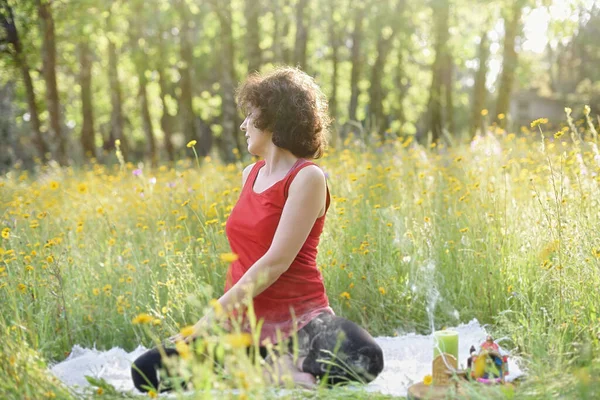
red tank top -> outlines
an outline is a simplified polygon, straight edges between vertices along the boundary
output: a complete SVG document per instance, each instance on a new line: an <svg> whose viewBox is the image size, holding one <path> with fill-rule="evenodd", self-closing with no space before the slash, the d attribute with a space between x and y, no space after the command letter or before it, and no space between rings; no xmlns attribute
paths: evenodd
<svg viewBox="0 0 600 400"><path fill-rule="evenodd" d="M300 329L320 313L328 312L333 314L326 295L322 276L317 267L317 248L325 220L325 214L316 220L312 229L304 244L288 269L269 287L253 299L253 305L257 320L264 320L261 332L261 342L268 337L273 344L277 342L277 330L285 338L296 329ZM284 178L262 192L256 193L253 188L258 172L265 164L264 159L255 164L247 178L239 198L226 223L226 232L232 252L238 255L238 259L229 266L225 286L225 291L229 290L257 260L261 258L269 249L279 222L292 180L303 167L316 164L299 158ZM327 188L326 213L330 203L330 196Z"/></svg>

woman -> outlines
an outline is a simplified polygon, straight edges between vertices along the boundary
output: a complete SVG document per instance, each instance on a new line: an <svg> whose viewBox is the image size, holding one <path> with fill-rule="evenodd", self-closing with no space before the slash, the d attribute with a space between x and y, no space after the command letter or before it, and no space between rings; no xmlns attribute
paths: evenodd
<svg viewBox="0 0 600 400"><path fill-rule="evenodd" d="M321 169L307 159L320 158L326 143L325 134L329 121L326 98L313 79L298 69L281 67L266 75L251 75L238 91L238 104L247 116L240 127L247 139L248 152L263 159L244 169L240 197L226 224L226 232L232 251L240 257L229 266L224 293L218 300L223 309L230 310L246 298L251 297L257 320L263 320L260 338L262 344L279 342L297 334L299 357L295 360L289 355L284 355L279 362L291 375L294 381L303 386L315 385L317 378L327 376L330 383L353 381L371 382L383 369L383 351L367 332L352 322L336 316L329 306L321 274L316 265L317 249L330 199L325 176ZM157 387L156 369L161 367L159 352L154 348L134 362L132 373L136 388L149 383ZM194 333L187 337L176 335L173 340L191 340L213 322L211 316L205 316L194 325ZM172 349L166 349L169 356L177 352Z"/></svg>

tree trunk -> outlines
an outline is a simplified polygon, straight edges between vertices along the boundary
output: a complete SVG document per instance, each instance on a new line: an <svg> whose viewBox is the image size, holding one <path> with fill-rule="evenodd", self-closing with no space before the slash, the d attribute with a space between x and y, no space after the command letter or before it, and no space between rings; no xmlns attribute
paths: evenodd
<svg viewBox="0 0 600 400"><path fill-rule="evenodd" d="M331 81L332 91L329 100L329 112L334 121L337 119L337 95L339 72L338 68L339 66L339 55L340 37L334 15L337 9L334 2L330 2L330 10L329 33L330 43L332 51L331 57L333 74L332 73Z"/></svg>
<svg viewBox="0 0 600 400"><path fill-rule="evenodd" d="M383 138L385 129L387 129L387 121L385 121L383 110L383 92L382 81L386 60L391 48L393 36L393 31L387 31L383 30L379 35L377 46L377 56L371 72L371 84L369 88L369 105L368 126L370 131L377 131Z"/></svg>
<svg viewBox="0 0 600 400"><path fill-rule="evenodd" d="M402 134L403 126L406 121L405 111L403 103L406 96L409 85L408 84L408 77L404 68L406 60L404 56L404 46L401 44L398 50L398 62L396 79L397 95L397 100L396 117L399 122L400 126L399 133Z"/></svg>
<svg viewBox="0 0 600 400"><path fill-rule="evenodd" d="M428 120L432 143L437 142L442 135L443 131L443 123L442 100L444 81L444 63L447 59L446 55L447 49L449 12L449 5L448 0L433 0L432 5L434 18L435 40L435 58L432 70L432 80L428 104Z"/></svg>
<svg viewBox="0 0 600 400"><path fill-rule="evenodd" d="M296 35L294 53L294 61L295 65L306 71L307 66L306 63L306 53L308 38L308 29L307 29L309 9L309 0L298 0L296 11Z"/></svg>
<svg viewBox="0 0 600 400"><path fill-rule="evenodd" d="M181 20L179 38L180 36L180 48L181 66L179 71L181 76L180 83L180 87L181 91L180 100L181 128L187 141L198 140L197 134L197 130L193 108L193 80L192 76L193 56L193 47L191 41L191 33L189 25L190 20L188 7L184 0L177 0L176 5ZM199 147L203 147L203 143L199 143Z"/></svg>
<svg viewBox="0 0 600 400"><path fill-rule="evenodd" d="M159 77L160 97L162 108L162 113L160 121L161 130L164 136L164 145L170 162L175 160L175 153L172 141L172 123L173 117L169 114L167 102L166 98L169 92L168 84L168 80L165 74L165 60L161 57L157 57L156 69ZM166 54L166 50L162 36L164 32L164 29L158 29L158 44L159 54Z"/></svg>
<svg viewBox="0 0 600 400"><path fill-rule="evenodd" d="M156 166L158 162L158 155L152 122L149 110L147 90L147 80L144 67L145 63L142 63L137 65L137 72L139 84L138 94L144 131L148 144L148 148L150 155L151 165Z"/></svg>
<svg viewBox="0 0 600 400"><path fill-rule="evenodd" d="M280 26L281 22L285 19L282 18L282 9L280 6L280 0L272 0L272 6L271 10L273 14L274 24L272 34L272 43L271 47L272 57L274 57L270 61L275 64L276 63L283 62L283 48L282 43L283 39Z"/></svg>
<svg viewBox="0 0 600 400"><path fill-rule="evenodd" d="M144 34L139 24L139 19L142 14L142 4L138 2L133 2L136 15L130 22L130 26L129 39L132 46L133 55L132 57L138 79L138 100L141 113L143 130L146 138L151 165L154 167L158 164L158 155L153 126L149 110L147 90L148 80L146 76L146 66L148 63L146 52L144 46L139 45L140 38L145 41Z"/></svg>
<svg viewBox="0 0 600 400"><path fill-rule="evenodd" d="M26 55L23 51L12 8L6 3L3 4L5 14L0 13L0 21L5 31L6 37L6 41L12 45L13 49L13 56L17 67L21 72L25 88L26 99L30 116L30 122L34 138L33 142L41 159L44 160L49 150L49 148L42 134L35 93L29 67L27 60Z"/></svg>
<svg viewBox="0 0 600 400"><path fill-rule="evenodd" d="M9 81L4 85L0 87L0 175L12 168L16 158L17 141L14 134L14 122L15 118L14 107L14 82Z"/></svg>
<svg viewBox="0 0 600 400"><path fill-rule="evenodd" d="M357 114L359 90L358 85L361 73L361 63L362 65L361 49L363 34L364 9L361 7L357 7L355 11L354 20L354 26L351 39L352 39L351 61L352 65L350 87L351 85L351 95L349 109L349 120L353 121L357 121Z"/></svg>
<svg viewBox="0 0 600 400"><path fill-rule="evenodd" d="M223 66L221 80L222 104L222 121L221 152L224 162L233 162L235 159L233 152L234 147L240 152L242 151L237 126L237 109L234 96L236 79L234 65L234 46L231 22L231 5L230 0L222 0L217 11L218 13L221 30L221 41L222 45L221 54Z"/></svg>
<svg viewBox="0 0 600 400"><path fill-rule="evenodd" d="M37 4L40 26L40 30L42 34L42 48L43 70L44 79L46 84L46 97L51 133L57 144L56 153L57 161L62 165L68 164L68 156L66 150L67 146L65 137L63 137L59 97L56 78L56 49L54 23L51 7L51 3L45 0L37 0Z"/></svg>
<svg viewBox="0 0 600 400"><path fill-rule="evenodd" d="M290 0L284 0L283 5L283 10L279 14L281 15L284 22L282 30L281 39L281 45L282 59L285 64L292 64L292 54L290 46L288 41L288 37L290 32L291 22L291 16L287 15L284 11L286 6L290 5Z"/></svg>
<svg viewBox="0 0 600 400"><path fill-rule="evenodd" d="M445 107L445 112L446 126L447 130L450 135L456 135L456 130L454 116L453 86L454 65L452 56L449 51L446 54L446 59L444 63L444 77Z"/></svg>
<svg viewBox="0 0 600 400"><path fill-rule="evenodd" d="M108 139L104 144L104 149L108 151L115 149L115 141L119 139L121 152L126 162L129 158L129 145L125 137L123 128L122 100L120 82L118 74L118 57L115 43L108 36L108 71L110 95L111 107L110 130ZM109 31L110 29L110 16L108 17Z"/></svg>
<svg viewBox="0 0 600 400"><path fill-rule="evenodd" d="M516 39L519 35L521 30L521 20L523 0L516 0L511 11L511 15L505 18L505 36L503 54L503 64L498 91L498 96L496 106L495 120L502 129L506 128L508 123L508 115L510 103L510 99L514 81L516 66L517 68L518 57L515 48ZM498 118L499 115L503 115L505 118Z"/></svg>
<svg viewBox="0 0 600 400"><path fill-rule="evenodd" d="M393 10L382 5L379 20L384 22L377 41L377 54L375 62L371 72L371 84L369 90L369 107L368 124L370 131L377 131L383 139L389 125L387 119L384 114L383 105L384 94L382 82L384 71L388 56L392 48L393 40L395 36L397 28L395 28L396 22L394 17L402 18L405 5L405 0L397 0ZM385 21L391 21L395 21L386 24Z"/></svg>
<svg viewBox="0 0 600 400"><path fill-rule="evenodd" d="M486 82L486 78L488 67L488 59L490 54L490 50L488 40L487 32L485 29L482 33L478 51L479 57L479 64L475 79L473 99L472 112L470 128L470 137L474 137L478 130L484 131L482 111L485 107L485 103L487 94Z"/></svg>
<svg viewBox="0 0 600 400"><path fill-rule="evenodd" d="M261 9L260 0L245 0L245 9L247 29L246 34L246 44L248 63L248 72L260 71L261 61L260 37L259 16Z"/></svg>
<svg viewBox="0 0 600 400"><path fill-rule="evenodd" d="M83 152L85 157L90 158L96 157L95 148L94 115L93 117L92 86L92 78L91 74L92 64L92 55L88 42L85 40L79 44L80 68L80 82L81 90L82 116L81 143Z"/></svg>

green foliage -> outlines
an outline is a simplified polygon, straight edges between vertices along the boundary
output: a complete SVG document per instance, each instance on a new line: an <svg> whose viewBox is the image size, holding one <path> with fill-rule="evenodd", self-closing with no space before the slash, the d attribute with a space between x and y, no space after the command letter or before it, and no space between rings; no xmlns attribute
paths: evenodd
<svg viewBox="0 0 600 400"><path fill-rule="evenodd" d="M358 322L376 336L415 331L423 333L475 319L488 324L496 337L507 337L505 345L522 358L528 373L527 381L518 388L516 398L542 398L560 393L568 397L594 398L596 391L600 326L598 307L600 245L594 232L599 222L596 210L600 196L598 149L592 135L583 135L589 142L571 143L567 129L552 135L526 131L523 138L503 132L478 138L470 144L427 151L408 138L376 144L377 152L350 138L344 143L349 149L330 152L321 162L328 174L332 199L318 260L331 304L337 314ZM39 178L30 178L26 171L13 170L0 184L3 195L0 260L0 300L5 307L0 320L0 326L8 335L6 358L19 346L24 355L60 361L74 344L107 348L117 345L129 349L169 336L200 317L207 304L221 293L227 265L219 255L229 252L223 225L238 196L240 163L224 166L208 157L197 165L189 159L153 170L126 164L120 169L97 164L78 170L41 167ZM130 322L141 312L152 316L145 329ZM43 366L33 362L32 382L38 382ZM492 395L475 386L476 399ZM510 398L508 393L497 391L498 398ZM31 388L50 387L44 382Z"/></svg>
<svg viewBox="0 0 600 400"><path fill-rule="evenodd" d="M146 140L142 126L136 65L146 73L149 101L149 112L160 149L164 152L164 132L160 129L163 112L158 76L159 68L169 77L165 95L169 100L169 114L175 119L179 118L181 52L180 43L183 19L182 8L187 10L193 54L192 92L194 113L208 124L217 127L221 122L221 34L217 16L219 3L172 2L163 0L100 2L96 0L52 2L57 41L57 68L59 90L69 142L76 146L83 122L80 92L78 45L84 41L88 43L93 54L92 76L95 140L97 147L112 147L107 142L111 128L111 107L107 70L107 41L116 43L125 122L125 135L133 142L143 145ZM376 43L382 32L394 30L394 41L384 69L382 84L384 113L391 132L414 135L427 133L426 112L434 56L432 12L427 3L403 2L404 9L396 7L397 1L377 2L370 0L361 3L366 17L364 23L365 35L360 45L362 72L358 82L359 98L358 117L362 124L368 115L371 72L376 55ZM566 79L563 70L543 68L541 55L525 54L516 73L522 87L535 86L542 91L567 94L577 91L579 98L571 101L594 101L591 109L595 109L597 78L590 66L597 57L597 50L591 37L597 14L582 3L572 3L572 13L582 9L580 25L586 27L577 31L574 21L551 19L549 34L553 51L548 58L565 66L584 64L572 78ZM492 62L497 66L501 61L502 32L497 30L502 18L501 10L509 8L504 0L490 2L457 0L451 2L449 48L454 66L454 106L452 111L457 131L450 134L459 137L467 130L471 113L472 82L469 78L475 72L477 39L485 25L492 33ZM360 4L344 0L326 1L310 1L305 17L309 26L307 68L327 93L333 93L330 26L334 25L339 37L337 92L338 128L348 121L348 105L350 100L351 40L353 13ZM295 38L296 0L261 1L253 6L259 8L259 38L264 69L283 63L291 63ZM12 9L34 83L43 131L47 131L48 116L44 98L45 86L42 79L42 47L36 1L6 2ZM1 82L17 81L15 132L20 137L29 137L26 94L21 84L21 72L13 65L14 55L5 52L0 54ZM246 24L243 0L233 0L231 21L234 43L235 74L239 82L247 74ZM170 120L175 146L181 152L185 143L180 124ZM35 155L33 148L19 148L18 157L27 162ZM549 2L528 2L536 11L544 11ZM569 52L563 44L572 39L575 51ZM77 163L83 157L75 151L71 156ZM144 159L146 151L139 149L136 157ZM99 157L106 161L109 155L100 152ZM495 66L489 74L497 74L500 70ZM495 85L488 81L488 89Z"/></svg>

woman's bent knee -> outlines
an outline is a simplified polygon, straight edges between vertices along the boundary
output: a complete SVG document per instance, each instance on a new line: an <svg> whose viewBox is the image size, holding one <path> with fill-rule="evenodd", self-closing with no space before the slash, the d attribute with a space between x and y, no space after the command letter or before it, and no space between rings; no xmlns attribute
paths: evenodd
<svg viewBox="0 0 600 400"><path fill-rule="evenodd" d="M382 371L384 367L384 361L383 352L381 348L378 344L374 343L360 350L360 363L361 375L366 384L374 380Z"/></svg>
<svg viewBox="0 0 600 400"><path fill-rule="evenodd" d="M158 372L162 367L161 353L158 349L154 348L143 354L134 361L131 368L131 374L134 385L140 392L147 392L151 388L158 389L159 383ZM164 349L167 356L170 356L178 353L173 349Z"/></svg>

